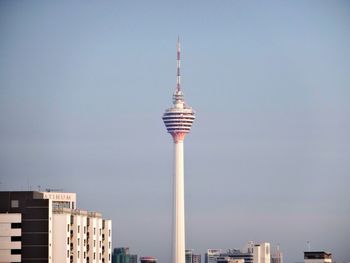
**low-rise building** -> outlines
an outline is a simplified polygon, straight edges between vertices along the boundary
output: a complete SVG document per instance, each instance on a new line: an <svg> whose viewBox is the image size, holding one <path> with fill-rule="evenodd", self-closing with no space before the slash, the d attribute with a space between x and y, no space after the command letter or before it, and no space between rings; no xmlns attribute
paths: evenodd
<svg viewBox="0 0 350 263"><path fill-rule="evenodd" d="M304 252L304 263L331 263L332 261L332 255L330 252L320 251L307 251L309 252Z"/></svg>

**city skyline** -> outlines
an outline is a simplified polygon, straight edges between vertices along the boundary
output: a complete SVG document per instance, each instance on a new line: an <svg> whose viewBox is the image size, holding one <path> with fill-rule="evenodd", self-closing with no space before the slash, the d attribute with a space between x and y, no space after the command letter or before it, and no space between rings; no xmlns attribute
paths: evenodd
<svg viewBox="0 0 350 263"><path fill-rule="evenodd" d="M239 248L250 240L280 244L284 263L301 262L309 240L312 250L332 251L334 261L349 261L348 239L350 235L349 178L350 84L350 4L344 1L279 2L275 1L253 2L224 0L219 3L204 1L167 3L156 1L89 3L18 1L0 1L0 191L54 188L77 193L79 197L78 207L99 211L106 217L113 220L113 247L129 247L138 254L155 256L159 262L166 262L171 254L171 188L172 148L160 117L173 92L175 78L174 43L180 34L182 44L182 81L186 96L198 113L192 136L186 143L185 170L186 248L191 248L203 255L207 248Z"/></svg>

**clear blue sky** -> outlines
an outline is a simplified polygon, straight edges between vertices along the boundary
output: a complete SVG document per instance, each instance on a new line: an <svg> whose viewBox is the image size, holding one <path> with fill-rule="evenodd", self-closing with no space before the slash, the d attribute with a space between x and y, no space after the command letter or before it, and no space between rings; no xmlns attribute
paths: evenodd
<svg viewBox="0 0 350 263"><path fill-rule="evenodd" d="M187 247L202 253L208 248L240 248L249 240L280 243L286 263L301 261L309 239L312 249L332 251L337 261L350 260L349 240L350 232L350 6L349 1L220 1L0 1L0 190L23 190L41 188L58 188L78 193L78 207L98 211L114 221L114 246L129 246L134 254L155 256L163 263L170 262L172 149L171 137L167 134L161 119L162 113L171 103L171 96L175 87L176 39L179 34L182 41L183 87L187 101L197 112L196 122L185 143L186 211Z"/></svg>

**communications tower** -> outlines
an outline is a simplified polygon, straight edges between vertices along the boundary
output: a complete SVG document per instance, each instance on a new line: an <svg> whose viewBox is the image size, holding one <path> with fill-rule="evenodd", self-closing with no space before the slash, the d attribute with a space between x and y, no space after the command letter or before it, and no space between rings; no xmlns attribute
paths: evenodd
<svg viewBox="0 0 350 263"><path fill-rule="evenodd" d="M185 103L184 99L184 95L181 89L180 68L180 42L178 38L177 45L177 75L176 88L173 97L173 106L166 110L162 118L168 131L172 136L174 144L174 169L173 192L173 203L174 201L173 211L174 215L173 220L173 263L185 263L185 227L184 204L184 139L187 133L189 133L195 118L194 110Z"/></svg>

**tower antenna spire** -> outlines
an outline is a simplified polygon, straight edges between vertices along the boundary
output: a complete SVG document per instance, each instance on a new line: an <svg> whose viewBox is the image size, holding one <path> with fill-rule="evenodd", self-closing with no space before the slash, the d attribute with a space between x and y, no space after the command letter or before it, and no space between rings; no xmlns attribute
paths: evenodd
<svg viewBox="0 0 350 263"><path fill-rule="evenodd" d="M181 83L180 66L181 66L180 63L181 62L180 55L181 51L180 42L180 38L178 35L177 44L177 70L176 87L176 91L180 91L181 89Z"/></svg>

